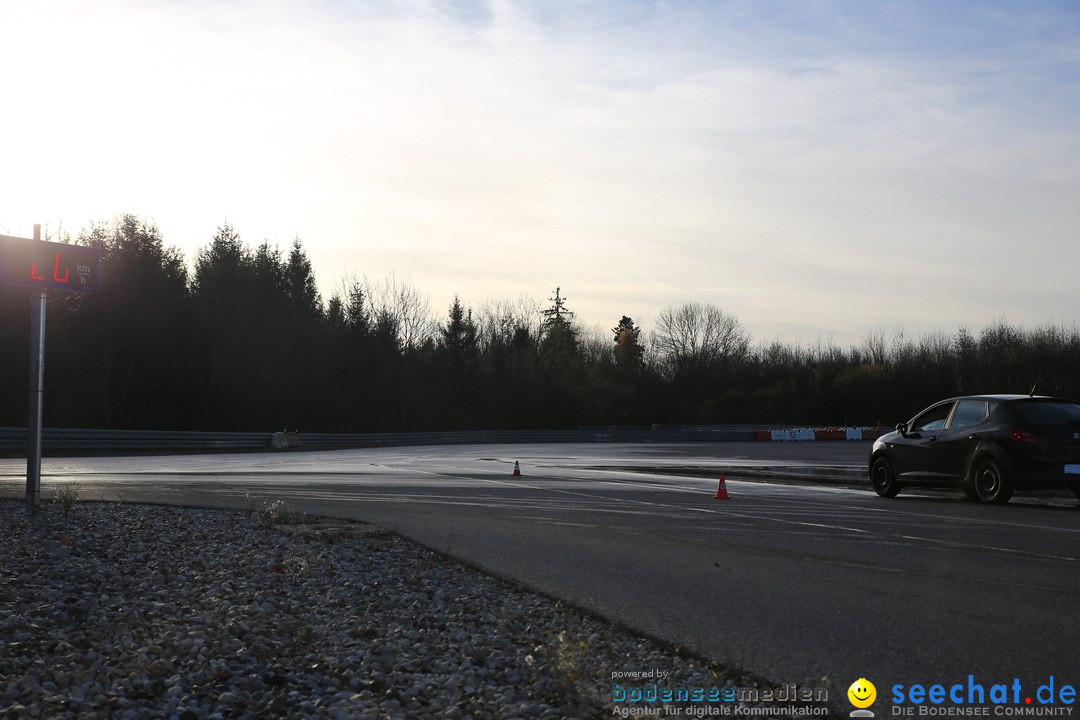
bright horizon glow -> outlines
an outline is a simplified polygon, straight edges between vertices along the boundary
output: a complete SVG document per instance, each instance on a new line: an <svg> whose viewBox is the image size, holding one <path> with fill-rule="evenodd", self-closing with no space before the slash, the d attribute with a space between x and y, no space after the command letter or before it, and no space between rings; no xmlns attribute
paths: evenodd
<svg viewBox="0 0 1080 720"><path fill-rule="evenodd" d="M440 320L456 293L468 307L526 295L544 302L558 286L583 325L610 329L625 314L647 328L661 308L691 301L714 304L743 322L755 339L854 344L877 328L909 334L982 327L1001 318L1027 326L1077 322L1077 271L1080 259L1080 6L1073 2L748 2L389 2L209 0L44 0L0 5L4 113L0 125L0 233L28 235L36 222L55 238L128 211L152 222L191 261L227 221L251 248L267 240L285 250L297 235L311 259L324 301L351 277L396 275L426 295Z"/></svg>

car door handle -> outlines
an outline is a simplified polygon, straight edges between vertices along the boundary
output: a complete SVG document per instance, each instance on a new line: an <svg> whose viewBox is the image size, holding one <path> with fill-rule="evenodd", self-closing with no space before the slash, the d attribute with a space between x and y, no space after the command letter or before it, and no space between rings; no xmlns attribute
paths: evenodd
<svg viewBox="0 0 1080 720"><path fill-rule="evenodd" d="M931 436L928 441L932 443L938 441L938 436Z"/></svg>

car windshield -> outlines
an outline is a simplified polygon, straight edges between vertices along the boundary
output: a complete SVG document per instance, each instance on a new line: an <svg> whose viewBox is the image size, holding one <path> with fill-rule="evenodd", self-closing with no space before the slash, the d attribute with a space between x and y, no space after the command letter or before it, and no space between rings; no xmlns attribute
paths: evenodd
<svg viewBox="0 0 1080 720"><path fill-rule="evenodd" d="M913 420L911 424L911 432L930 431L943 429L951 411L953 406L953 402L948 402L931 408Z"/></svg>
<svg viewBox="0 0 1080 720"><path fill-rule="evenodd" d="M1017 403L1014 409L1019 420L1026 424L1033 425L1049 425L1080 424L1080 404L1058 401L1026 401Z"/></svg>

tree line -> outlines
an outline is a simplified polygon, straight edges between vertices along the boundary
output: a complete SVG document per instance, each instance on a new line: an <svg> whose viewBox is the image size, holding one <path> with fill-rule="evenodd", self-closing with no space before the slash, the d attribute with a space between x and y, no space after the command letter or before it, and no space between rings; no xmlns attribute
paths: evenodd
<svg viewBox="0 0 1080 720"><path fill-rule="evenodd" d="M324 301L299 238L285 252L265 242L252 249L230 226L221 227L189 268L180 252L166 245L154 224L131 215L84 229L74 241L101 249L100 291L80 296L51 293L47 317L46 426L241 431L374 432L706 423L891 425L943 396L976 392L1030 392L1080 397L1080 328L1049 324L1031 330L1000 320L974 333L968 328L913 337L872 329L859 344L844 348L824 340L810 346L778 340L756 343L737 318L712 305L691 302L661 310L648 334L629 316L621 316L608 332L587 329L577 320L560 288L545 303L523 298L470 308L456 298L442 317L434 316L423 293L392 277L379 282L349 280ZM28 288L0 286L0 426L25 425L29 334Z"/></svg>

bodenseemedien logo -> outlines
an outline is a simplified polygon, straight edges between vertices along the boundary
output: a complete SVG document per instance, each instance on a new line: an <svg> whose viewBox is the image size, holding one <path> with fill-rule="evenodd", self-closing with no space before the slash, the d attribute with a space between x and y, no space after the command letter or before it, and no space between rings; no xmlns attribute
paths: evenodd
<svg viewBox="0 0 1080 720"><path fill-rule="evenodd" d="M871 682L864 678L859 678L848 688L848 698L851 703L856 709L850 713L850 717L855 718L870 718L874 717L874 713L866 708L873 704L876 698L876 688Z"/></svg>

